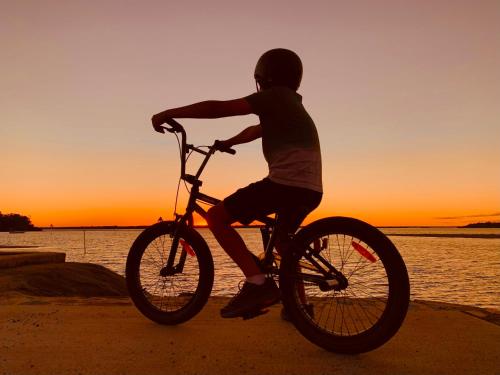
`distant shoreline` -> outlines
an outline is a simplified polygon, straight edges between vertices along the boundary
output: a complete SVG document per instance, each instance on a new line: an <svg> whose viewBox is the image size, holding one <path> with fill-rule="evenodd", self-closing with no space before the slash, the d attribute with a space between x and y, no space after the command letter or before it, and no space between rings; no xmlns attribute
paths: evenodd
<svg viewBox="0 0 500 375"><path fill-rule="evenodd" d="M381 230L388 229L440 229L465 229L464 233L385 233L389 237L397 236L402 237L423 237L446 238L467 238L490 239L500 239L500 233L467 233L467 229L471 227L447 226L382 226L384 227L376 227ZM148 225L139 225L135 226L76 226L54 227L39 227L37 231L46 231L55 230L60 231L70 230L93 231L133 230L142 230L148 227ZM263 227L262 225L234 226L238 229L257 229ZM196 229L209 228L206 226L195 226ZM470 229L477 229L476 226Z"/></svg>
<svg viewBox="0 0 500 375"><path fill-rule="evenodd" d="M481 222L479 223L472 223L464 226L458 227L461 228L500 228L500 222Z"/></svg>
<svg viewBox="0 0 500 375"><path fill-rule="evenodd" d="M127 229L144 229L152 225L152 224L148 225L120 226L119 225L99 226L81 226L37 227L35 231L56 229L57 230L104 230ZM474 224L470 224L466 226L395 226L377 226L378 229L407 229L411 228L426 229L438 228L449 229L457 228L458 229L483 229L494 228L492 229L500 228L500 224L497 226L477 226ZM265 225L237 225L233 227L240 229L243 228L245 229L250 228L261 228ZM195 225L194 228L208 228L208 225ZM399 235L414 235L412 234L396 234ZM422 234L418 234L419 236Z"/></svg>

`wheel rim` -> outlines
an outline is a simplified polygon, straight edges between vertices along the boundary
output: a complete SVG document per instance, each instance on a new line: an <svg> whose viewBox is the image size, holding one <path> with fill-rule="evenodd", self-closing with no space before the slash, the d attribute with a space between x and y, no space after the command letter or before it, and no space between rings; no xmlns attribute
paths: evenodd
<svg viewBox="0 0 500 375"><path fill-rule="evenodd" d="M389 297L389 286L388 277L383 262L375 251L366 243L354 236L343 234L327 234L317 238L308 245L308 250L312 253L317 252L346 277L348 283L347 287L337 290L322 291L317 284L307 280L309 275L321 275L316 269L305 257L299 260L298 267L300 271L294 279L295 298L302 316L309 320L320 330L331 335L346 337L362 334L374 327L382 318L386 309ZM316 246L319 241L320 247Z"/></svg>
<svg viewBox="0 0 500 375"><path fill-rule="evenodd" d="M161 276L160 272L166 264L172 245L173 239L168 234L159 236L149 243L145 249L141 257L138 275L139 279L139 283L142 293L148 304L155 309L161 312L176 312L186 307L196 296L200 278L200 269L197 256L190 245L188 251L182 272L169 276ZM178 246L174 262L174 266L178 264L181 257L185 251L182 246ZM181 237L180 242L186 240Z"/></svg>

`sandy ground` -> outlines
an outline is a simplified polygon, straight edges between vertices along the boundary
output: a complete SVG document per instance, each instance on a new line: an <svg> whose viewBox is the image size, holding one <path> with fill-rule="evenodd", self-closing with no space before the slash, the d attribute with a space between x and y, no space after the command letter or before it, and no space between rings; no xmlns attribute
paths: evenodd
<svg viewBox="0 0 500 375"><path fill-rule="evenodd" d="M0 374L288 374L500 374L500 315L476 308L425 302L413 302L401 331L384 346L374 351L356 356L339 355L325 351L305 340L292 325L279 319L279 306L272 307L269 313L249 321L220 319L218 311L226 301L213 297L202 312L188 323L173 327L157 325L143 317L126 297L50 297L4 290L0 295Z"/></svg>
<svg viewBox="0 0 500 375"><path fill-rule="evenodd" d="M500 326L472 315L481 311L463 309L423 303L413 303L406 321L400 332L386 345L372 352L356 356L348 356L329 353L308 342L289 324L280 319L278 306L272 308L268 314L249 321L220 319L217 312L224 301L212 299L204 310L190 322L174 327L159 326L143 318L126 298L79 298L18 296L5 298L0 301L0 374L282 374L500 374Z"/></svg>

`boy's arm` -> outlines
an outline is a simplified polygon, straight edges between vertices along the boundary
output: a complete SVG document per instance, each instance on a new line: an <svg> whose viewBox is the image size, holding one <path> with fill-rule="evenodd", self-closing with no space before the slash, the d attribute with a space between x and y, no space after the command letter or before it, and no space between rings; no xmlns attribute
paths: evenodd
<svg viewBox="0 0 500 375"><path fill-rule="evenodd" d="M153 126L157 126L162 124L169 118L216 118L233 116L251 114L252 110L250 105L245 98L225 101L214 101L216 100L205 101L182 107L175 108L164 111L154 115L152 119Z"/></svg>
<svg viewBox="0 0 500 375"><path fill-rule="evenodd" d="M262 128L260 124L252 126L245 129L241 132L235 136L226 140L222 141L217 141L222 143L226 147L231 147L238 144L247 143L259 138L262 136Z"/></svg>

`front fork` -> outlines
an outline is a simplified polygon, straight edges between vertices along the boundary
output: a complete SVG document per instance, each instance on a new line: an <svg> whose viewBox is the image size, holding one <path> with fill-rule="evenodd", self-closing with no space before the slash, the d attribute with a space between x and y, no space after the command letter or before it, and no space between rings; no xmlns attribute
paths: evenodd
<svg viewBox="0 0 500 375"><path fill-rule="evenodd" d="M174 226L173 230L170 236L172 239L172 244L170 248L169 255L166 264L160 271L160 276L164 277L168 276L172 276L178 273L182 273L189 250L185 248L191 246L186 243L181 243L180 235L180 231L183 225L193 226L193 218L192 213L188 213L185 215L176 215L175 220L172 225ZM180 243L183 249L180 256L179 261L175 266L174 264L179 246Z"/></svg>

